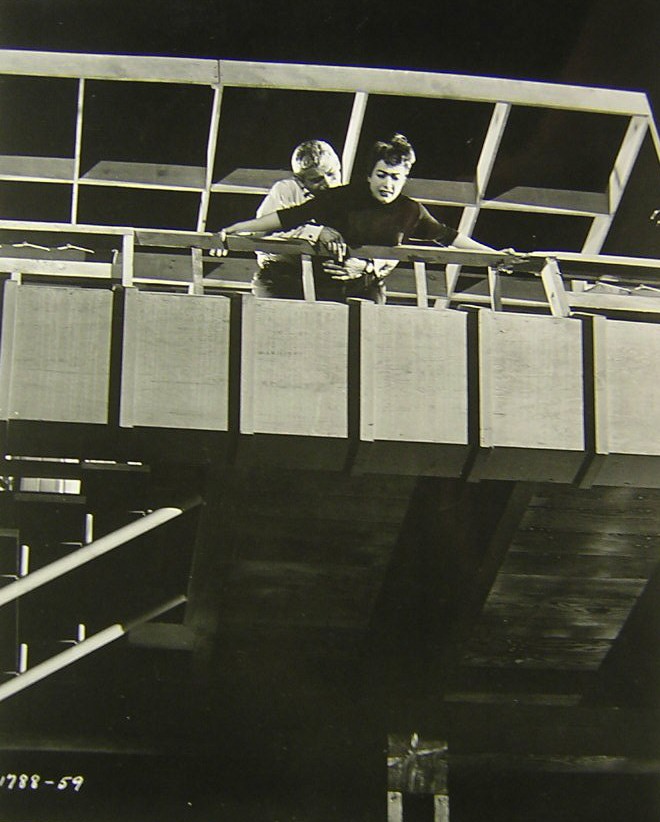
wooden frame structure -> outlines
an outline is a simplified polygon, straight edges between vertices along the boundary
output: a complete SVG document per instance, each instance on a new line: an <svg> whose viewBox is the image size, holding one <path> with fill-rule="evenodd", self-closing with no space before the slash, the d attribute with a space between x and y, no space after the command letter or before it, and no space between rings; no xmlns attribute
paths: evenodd
<svg viewBox="0 0 660 822"><path fill-rule="evenodd" d="M0 76L31 76L77 80L76 108L69 113L75 120L74 139L70 154L62 157L0 156L0 180L67 184L70 188L70 224L79 224L79 193L84 186L103 186L192 192L200 195L195 230L205 230L211 196L218 193L262 193L287 172L262 169L238 169L220 178L213 172L222 122L222 99L226 88L256 88L353 94L353 102L346 128L342 156L345 182L350 178L370 97L389 95L484 103L494 106L471 183L446 180L411 180L409 194L423 201L462 207L460 230L470 233L482 209L538 212L590 218L591 228L580 252L597 254L602 247L647 132L651 134L657 152L660 157L660 137L645 93L525 81L412 71L139 56L77 54L0 50ZM204 165L120 162L105 158L90 168L81 167L85 139L86 83L92 80L198 86L210 89ZM587 192L517 187L490 200L486 195L487 184L513 107L521 106L628 117L628 127L619 148L605 192ZM449 283L455 282L457 270L448 270Z"/></svg>

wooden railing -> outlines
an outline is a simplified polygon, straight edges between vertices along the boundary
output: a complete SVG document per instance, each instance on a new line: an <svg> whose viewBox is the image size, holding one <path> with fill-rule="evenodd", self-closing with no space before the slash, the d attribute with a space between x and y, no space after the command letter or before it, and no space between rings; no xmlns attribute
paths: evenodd
<svg viewBox="0 0 660 822"><path fill-rule="evenodd" d="M562 252L535 252L514 263L500 252L479 252L433 246L403 245L394 248L365 246L358 253L367 258L387 258L399 261L399 272L389 278L398 284L388 292L395 301L413 301L420 307L443 307L465 305L487 305L497 310L507 307L536 312L546 306L555 316L568 316L575 310L620 313L657 313L660 308L660 259ZM203 253L218 245L212 233L137 230L127 227L76 226L76 240L81 246L94 246L94 238L103 235L110 238L115 248L109 260L94 261L94 254L74 254L81 259L67 259L67 245L44 246L18 242L13 257L11 244L0 251L0 272L19 282L26 277L53 278L73 285L78 279L99 280L128 287L165 287L195 294L249 290L249 279L255 266L250 255L253 251L274 251L309 259L315 252L306 241L233 236L228 239L229 257L213 258ZM63 239L71 240L71 229L65 225L24 222L19 226L0 221L0 228L19 236L45 233L50 239L60 231ZM474 278L488 284L487 293L454 292L450 266L475 268ZM505 293L507 285L537 276L544 288L533 297ZM313 282L304 283L308 299L315 300ZM39 256L30 256L30 245L43 251ZM607 286L591 293L591 287L598 284ZM168 255L167 249L177 251L175 256Z"/></svg>
<svg viewBox="0 0 660 822"><path fill-rule="evenodd" d="M199 246L213 244L211 236L149 234L150 247L190 248L187 281L137 281L138 251L145 236L116 232L123 259L113 263L80 262L85 278L95 265L102 270L98 288L72 288L64 267L53 272L52 261L27 260L35 274L22 276L23 260L12 260L16 270L5 284L0 352L0 416L7 421L7 453L12 453L12 432L36 425L48 433L32 438L33 448L60 442L58 425L85 427L87 444L103 441L126 459L142 459L141 438L148 437L161 449L166 438L196 431L203 454L211 448L218 459L255 459L322 469L563 482L653 485L659 484L660 326L652 321L659 305L658 296L596 295L564 289L558 266L575 266L574 278L619 278L618 283L657 282L659 261L582 255L531 255L516 275L499 273L500 254L425 247L370 248L367 253L412 262L410 305L379 306L359 300L349 304L255 298L246 294L230 296L219 280L193 276L200 266ZM440 310L432 310L427 278L430 268L456 262L480 269L485 293L436 297ZM298 243L233 237L229 243L232 255L276 247L304 253ZM539 287L539 296L508 305L504 295L509 276L532 279ZM599 296L610 298L606 309L588 303ZM622 313L612 310L615 298Z"/></svg>

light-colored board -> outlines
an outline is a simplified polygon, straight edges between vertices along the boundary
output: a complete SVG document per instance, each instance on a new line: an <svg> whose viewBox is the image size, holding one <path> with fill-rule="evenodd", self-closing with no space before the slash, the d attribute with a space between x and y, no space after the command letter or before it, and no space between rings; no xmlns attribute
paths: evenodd
<svg viewBox="0 0 660 822"><path fill-rule="evenodd" d="M456 205L475 205L477 201L476 183L472 182L466 182L446 180L439 180L412 178L406 184L404 193L413 198L426 203L436 203Z"/></svg>
<svg viewBox="0 0 660 822"><path fill-rule="evenodd" d="M363 92L357 91L355 95L351 112L342 154L341 165L342 163L342 183L348 183L351 179L352 173L363 121L368 101L368 95Z"/></svg>
<svg viewBox="0 0 660 822"><path fill-rule="evenodd" d="M291 170L237 168L211 186L211 191L221 191L227 193L240 193L263 194L267 193L274 183L291 176Z"/></svg>
<svg viewBox="0 0 660 822"><path fill-rule="evenodd" d="M106 423L108 419L108 405L112 295L109 291L43 286L18 285L8 281L5 285L5 304L3 314L1 375L0 379L1 401L0 417L11 420L36 420L84 423Z"/></svg>
<svg viewBox="0 0 660 822"><path fill-rule="evenodd" d="M60 77L82 77L90 79L119 80L131 80L149 82L216 84L218 80L218 60L202 59L102 54L90 54L0 49L0 74Z"/></svg>
<svg viewBox="0 0 660 822"><path fill-rule="evenodd" d="M522 448L573 450L581 451L584 447L581 327L579 322L568 319L486 311L479 311L479 347L481 410L481 431L480 444L484 447L508 446Z"/></svg>
<svg viewBox="0 0 660 822"><path fill-rule="evenodd" d="M398 306L381 306L370 312L369 319L372 323L374 410L373 440L402 441L466 445L468 404L467 389L467 316L462 312L443 312Z"/></svg>
<svg viewBox="0 0 660 822"><path fill-rule="evenodd" d="M270 88L307 89L352 92L358 89L367 93L378 94L448 98L470 101L493 102L508 102L513 104L608 113L647 115L651 112L646 94L607 89L485 77L424 72L326 66L249 62L220 60L220 78L223 85Z"/></svg>
<svg viewBox="0 0 660 822"><path fill-rule="evenodd" d="M140 426L225 431L228 427L229 299L225 297L143 293L129 288L126 295L120 424L124 426Z"/></svg>
<svg viewBox="0 0 660 822"><path fill-rule="evenodd" d="M594 219L583 245L582 252L590 254L598 253L602 248L612 223L643 142L648 126L649 118L642 116L632 116L628 128L623 140L608 181L608 216L600 216Z"/></svg>
<svg viewBox="0 0 660 822"><path fill-rule="evenodd" d="M459 232L468 236L472 235L479 213L479 204L485 194L511 109L510 104L498 102L493 108L487 133L484 139L475 171L475 190L477 205L465 206L458 227ZM460 266L452 264L445 268L445 277L447 298L436 300L435 308L443 308L448 306L460 273Z"/></svg>
<svg viewBox="0 0 660 822"><path fill-rule="evenodd" d="M206 150L206 157L204 189L201 195L197 221L197 232L205 231L210 201L210 192L213 179L213 172L218 139L220 116L222 100L222 88L216 87L213 91L213 95Z"/></svg>
<svg viewBox="0 0 660 822"><path fill-rule="evenodd" d="M0 271L7 273L53 276L65 278L77 278L81 277L93 279L97 278L109 280L112 276L112 265L108 263L55 259L44 259L20 257L0 257Z"/></svg>
<svg viewBox="0 0 660 822"><path fill-rule="evenodd" d="M205 171L203 167L166 164L108 161L103 160L97 163L80 178L80 184L108 185L124 187L138 187L195 191L203 191L205 184Z"/></svg>
<svg viewBox="0 0 660 822"><path fill-rule="evenodd" d="M29 182L72 182L74 175L74 168L75 162L73 158L42 157L36 156L2 155L0 159L0 180L15 180Z"/></svg>
<svg viewBox="0 0 660 822"><path fill-rule="evenodd" d="M649 323L637 323L620 320L608 320L596 323L594 331L597 355L596 370L597 378L602 377L598 385L605 398L600 413L606 415L605 419L599 420L605 434L598 439L605 452L623 454L634 454L660 457L660 325Z"/></svg>
<svg viewBox="0 0 660 822"><path fill-rule="evenodd" d="M346 306L330 303L307 303L300 301L255 299L251 300L254 317L251 326L252 366L244 360L242 407L247 400L246 391L249 385L252 399L251 428L253 432L314 436L343 437L347 436L347 404L348 310ZM249 335L250 329L243 329Z"/></svg>
<svg viewBox="0 0 660 822"><path fill-rule="evenodd" d="M481 207L491 209L504 209L534 211L581 216L607 215L610 211L607 193L591 192L534 187L517 186L500 195L482 202Z"/></svg>

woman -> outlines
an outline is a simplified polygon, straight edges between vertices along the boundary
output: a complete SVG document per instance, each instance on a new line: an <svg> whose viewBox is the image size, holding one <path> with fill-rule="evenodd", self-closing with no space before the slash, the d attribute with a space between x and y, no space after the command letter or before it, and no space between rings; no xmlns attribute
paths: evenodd
<svg viewBox="0 0 660 822"><path fill-rule="evenodd" d="M353 251L365 245L395 246L411 238L469 250L489 251L493 249L462 234L435 219L424 205L401 193L415 161L415 153L407 138L395 133L388 141L378 141L373 147L369 174L365 180L358 180L345 185L320 191L314 198L300 205L230 225L218 234L220 249L226 235L241 233L261 233L290 229L313 221L324 226L317 241L317 252L333 255L321 263L322 270L315 273L318 298L343 301L348 297L368 298L380 303L385 301L384 277L397 265L395 260L371 260L353 255ZM350 247L352 256L346 256Z"/></svg>

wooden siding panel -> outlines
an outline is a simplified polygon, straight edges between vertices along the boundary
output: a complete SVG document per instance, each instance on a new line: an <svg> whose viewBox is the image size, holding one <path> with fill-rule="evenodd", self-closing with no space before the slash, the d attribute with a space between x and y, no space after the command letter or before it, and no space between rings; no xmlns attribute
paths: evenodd
<svg viewBox="0 0 660 822"><path fill-rule="evenodd" d="M607 438L604 444L609 452L623 454L638 454L660 456L660 427L656 416L660 407L660 326L656 324L609 320L605 323L597 325L595 333L605 334L604 345L600 348L604 359L607 419L605 423Z"/></svg>
<svg viewBox="0 0 660 822"><path fill-rule="evenodd" d="M375 349L373 360L374 404L374 439L383 440L456 444L467 444L467 317L464 313L429 311L405 307L384 307L371 313L375 327L373 337Z"/></svg>
<svg viewBox="0 0 660 822"><path fill-rule="evenodd" d="M84 423L106 423L108 419L108 405L112 303L112 294L107 291L58 287L21 285L8 281L5 286L5 305L3 313L1 384L2 418L13 420L35 420Z"/></svg>
<svg viewBox="0 0 660 822"><path fill-rule="evenodd" d="M581 328L575 320L483 311L480 315L480 380L482 396L481 430L481 445L488 447L504 446L567 450L582 450L584 446L583 423Z"/></svg>
<svg viewBox="0 0 660 822"><path fill-rule="evenodd" d="M245 398L249 380L252 405L251 426L254 433L264 433L335 437L345 437L347 433L347 405L348 311L346 306L328 303L308 303L283 300L265 300L255 299L250 301L253 318L251 322L251 366L244 361L244 369L252 371L244 375L242 393Z"/></svg>
<svg viewBox="0 0 660 822"><path fill-rule="evenodd" d="M221 297L139 293L131 288L127 293L125 324L121 419L121 425L148 426L191 429L228 430L229 298Z"/></svg>

